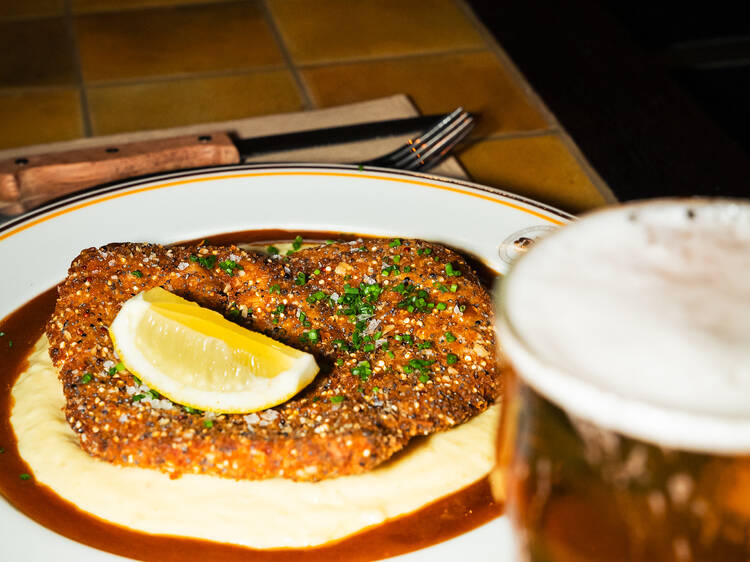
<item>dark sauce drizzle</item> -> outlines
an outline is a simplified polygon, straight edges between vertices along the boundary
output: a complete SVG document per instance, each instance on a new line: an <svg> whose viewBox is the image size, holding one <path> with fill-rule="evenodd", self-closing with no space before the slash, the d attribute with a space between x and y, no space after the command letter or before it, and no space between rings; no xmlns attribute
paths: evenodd
<svg viewBox="0 0 750 562"><path fill-rule="evenodd" d="M453 538L502 515L502 506L494 502L488 480L484 478L462 490L438 500L412 513L365 530L345 539L318 547L299 549L259 550L203 540L150 534L134 531L105 521L80 510L76 506L60 497L45 485L35 481L32 470L19 455L15 435L9 422L12 404L11 390L18 377L28 366L27 359L53 311L58 291L53 287L27 303L0 322L0 378L0 493L14 507L48 529L89 546L123 556L144 560L184 562L188 560L259 561L277 562L284 560L307 562L349 561L354 562L381 559L420 549ZM261 243L293 239L298 233L306 240L351 240L359 236L330 232L291 232L278 230L236 232L208 237L206 244ZM488 287L496 275L490 268L469 256L465 256ZM200 243L202 239L187 242Z"/></svg>

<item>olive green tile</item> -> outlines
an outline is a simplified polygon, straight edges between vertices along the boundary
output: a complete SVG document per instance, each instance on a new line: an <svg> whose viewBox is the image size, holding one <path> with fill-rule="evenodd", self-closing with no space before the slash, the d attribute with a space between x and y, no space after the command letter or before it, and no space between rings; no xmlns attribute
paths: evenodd
<svg viewBox="0 0 750 562"><path fill-rule="evenodd" d="M293 59L298 64L339 61L348 59L380 57L481 47L484 41L453 0L420 0L414 3L397 0L317 0L313 3L308 0L269 0L268 4Z"/></svg>
<svg viewBox="0 0 750 562"><path fill-rule="evenodd" d="M540 136L482 141L470 147L459 155L460 161L474 180L480 183L496 187L546 203L572 213L579 213L605 204L605 199L561 140L555 134Z"/></svg>
<svg viewBox="0 0 750 562"><path fill-rule="evenodd" d="M172 7L77 16L75 21L84 78L88 82L138 78L159 75L169 75L261 67L280 64L284 60L257 2L235 2L231 3L181 7Z"/></svg>
<svg viewBox="0 0 750 562"><path fill-rule="evenodd" d="M91 87L88 91L88 98L95 135L146 129L150 129L241 118L259 115L302 110L302 104L292 77L287 71L265 71L231 76L187 79L131 85Z"/></svg>
<svg viewBox="0 0 750 562"><path fill-rule="evenodd" d="M534 107L526 94L491 53L482 51L475 53L421 56L393 60L361 62L304 69L302 73L316 104L326 107L400 93L407 93L423 113L444 112L460 105L481 115L475 136L500 132L537 130L549 127L544 118Z"/></svg>
<svg viewBox="0 0 750 562"><path fill-rule="evenodd" d="M64 11L64 4L63 0L0 0L0 20L30 18L36 18L56 16L62 16Z"/></svg>
<svg viewBox="0 0 750 562"><path fill-rule="evenodd" d="M72 47L61 18L24 21L0 21L0 88L7 87L73 84L75 78L72 60Z"/></svg>
<svg viewBox="0 0 750 562"><path fill-rule="evenodd" d="M59 90L38 90L22 92L0 93L0 121L3 133L0 137L0 148L6 148L73 139L83 135L83 131L78 90L73 89L63 89Z"/></svg>
<svg viewBox="0 0 750 562"><path fill-rule="evenodd" d="M72 8L74 13L85 13L105 11L122 11L150 7L176 6L181 5L202 4L226 2L228 0L72 0Z"/></svg>

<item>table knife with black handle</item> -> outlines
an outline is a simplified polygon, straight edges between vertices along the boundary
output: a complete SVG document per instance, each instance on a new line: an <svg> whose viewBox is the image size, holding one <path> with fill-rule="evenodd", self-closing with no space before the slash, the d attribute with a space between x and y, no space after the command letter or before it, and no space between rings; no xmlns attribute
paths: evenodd
<svg viewBox="0 0 750 562"><path fill-rule="evenodd" d="M348 125L243 139L237 139L224 132L183 136L174 138L151 140L46 154L30 155L0 162L0 214L9 215L19 214L44 202L89 187L131 177L160 172L208 166L240 163L245 158L266 153L373 139L423 131L440 120L444 115L421 116Z"/></svg>

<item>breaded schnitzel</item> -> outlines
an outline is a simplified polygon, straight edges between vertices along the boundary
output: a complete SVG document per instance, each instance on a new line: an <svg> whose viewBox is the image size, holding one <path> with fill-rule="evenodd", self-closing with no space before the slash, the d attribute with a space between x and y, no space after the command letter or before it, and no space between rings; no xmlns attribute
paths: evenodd
<svg viewBox="0 0 750 562"><path fill-rule="evenodd" d="M369 239L304 249L286 257L261 255L230 246L162 246L147 244L115 244L84 250L72 263L47 329L51 357L58 370L66 399L66 417L88 453L114 463L155 468L176 475L190 471L240 479L283 477L310 481L369 471L404 447L412 438L457 425L492 405L499 392L500 380L496 367L494 333L489 296L462 256L444 247L416 240ZM172 403L146 388L117 362L107 330L123 302L139 292L157 286L218 311L247 327L314 354L321 369L315 380L296 397L272 409L254 414L207 415Z"/></svg>

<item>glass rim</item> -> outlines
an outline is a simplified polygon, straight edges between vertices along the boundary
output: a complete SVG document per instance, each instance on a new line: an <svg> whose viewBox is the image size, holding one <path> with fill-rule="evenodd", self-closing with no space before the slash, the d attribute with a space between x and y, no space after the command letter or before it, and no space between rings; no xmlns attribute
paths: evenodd
<svg viewBox="0 0 750 562"><path fill-rule="evenodd" d="M514 369L517 376L541 395L574 418L592 423L605 429L654 444L684 450L717 454L750 454L750 413L744 418L695 412L627 396L590 381L585 380L569 370L546 360L536 353L513 324L507 312L507 289L517 269L517 264L526 258L525 254L518 258L503 277L495 291L495 322L501 353ZM606 207L587 214L586 217L626 212L643 206L666 205L672 206L729 204L750 208L750 199L702 198L664 198L628 203L614 207ZM540 242L559 236L559 231L555 231ZM575 227L577 220L567 227Z"/></svg>

